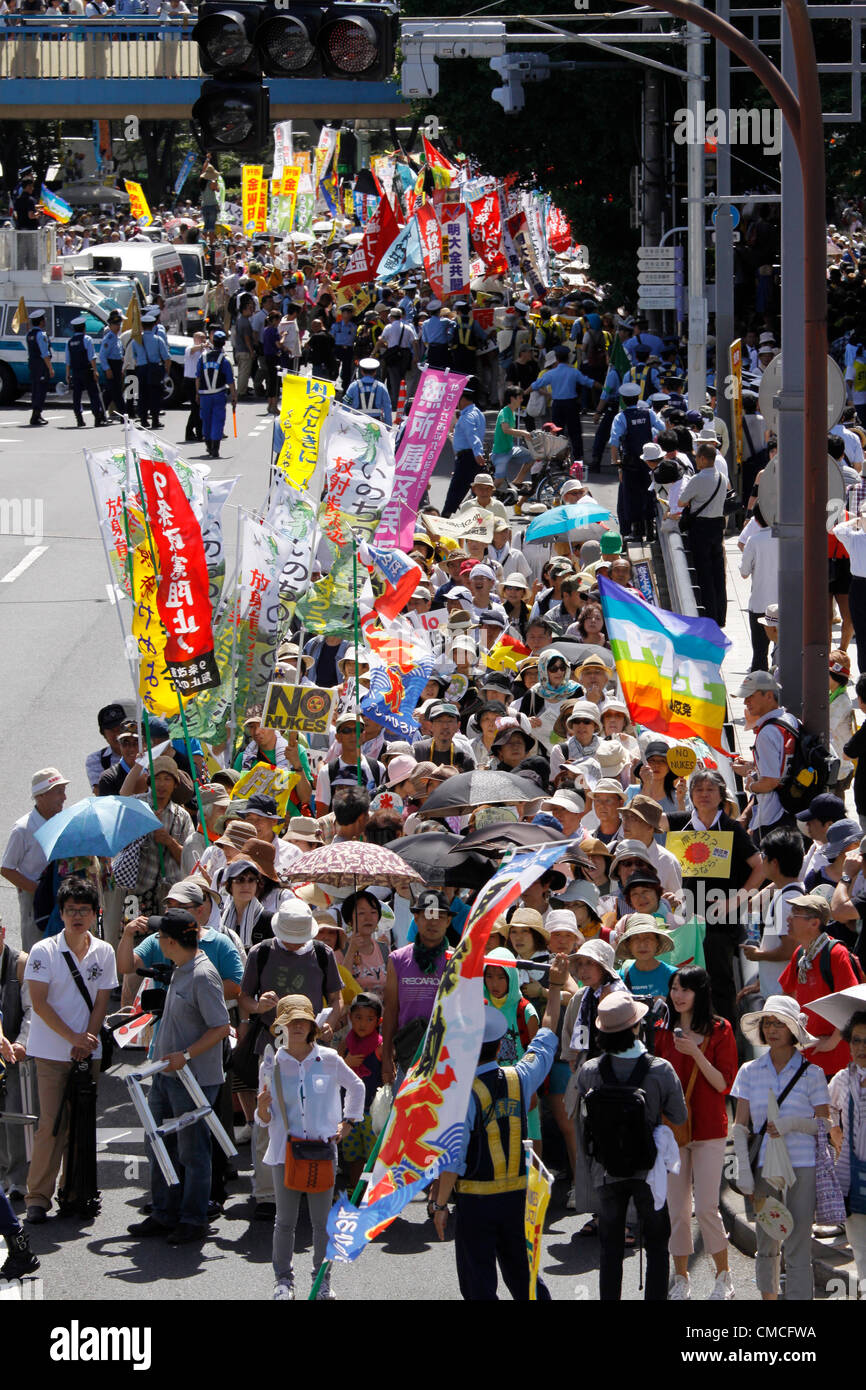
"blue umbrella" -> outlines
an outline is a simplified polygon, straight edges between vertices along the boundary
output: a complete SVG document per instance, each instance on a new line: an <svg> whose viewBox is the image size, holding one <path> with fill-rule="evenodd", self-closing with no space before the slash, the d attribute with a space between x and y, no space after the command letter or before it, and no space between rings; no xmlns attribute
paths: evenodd
<svg viewBox="0 0 866 1390"><path fill-rule="evenodd" d="M59 858L91 855L109 857L114 855L131 842L159 828L161 823L149 805L132 797L118 796L89 797L68 807L49 820L34 833L48 861Z"/></svg>
<svg viewBox="0 0 866 1390"><path fill-rule="evenodd" d="M531 542L581 528L597 522L610 522L610 512L591 499L586 499L578 503L559 506L551 509L531 522L524 535L524 541Z"/></svg>

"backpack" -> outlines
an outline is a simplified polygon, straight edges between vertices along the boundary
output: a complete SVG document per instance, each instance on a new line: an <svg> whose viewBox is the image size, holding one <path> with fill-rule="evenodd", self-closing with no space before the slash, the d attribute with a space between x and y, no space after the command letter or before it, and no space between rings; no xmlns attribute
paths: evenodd
<svg viewBox="0 0 866 1390"><path fill-rule="evenodd" d="M818 962L821 975L830 993L836 992L836 987L833 980L832 969L832 948L839 944L847 953L850 965L859 983L864 983L864 973L859 958L842 942L835 939L824 945L819 955ZM803 948L799 947L795 953L793 959L794 965L798 966L803 954Z"/></svg>
<svg viewBox="0 0 866 1390"><path fill-rule="evenodd" d="M586 1151L612 1178L629 1178L638 1172L648 1172L654 1165L657 1152L647 1111L647 1097L642 1087L651 1066L651 1059L647 1054L639 1058L626 1082L618 1083L610 1055L605 1054L599 1068L602 1083L589 1091L584 1099Z"/></svg>
<svg viewBox="0 0 866 1390"><path fill-rule="evenodd" d="M825 744L818 735L805 732L798 720L796 730L778 719L770 719L762 727L776 725L793 741L793 751L787 759L783 777L776 791L783 809L790 814L795 814L807 808L815 797L828 789L833 760Z"/></svg>

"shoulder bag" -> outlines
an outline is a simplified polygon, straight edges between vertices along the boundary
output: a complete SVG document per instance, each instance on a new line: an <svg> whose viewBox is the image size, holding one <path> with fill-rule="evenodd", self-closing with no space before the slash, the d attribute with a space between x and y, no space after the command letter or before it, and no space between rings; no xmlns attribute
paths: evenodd
<svg viewBox="0 0 866 1390"><path fill-rule="evenodd" d="M104 1022L100 1029L100 1040L102 1048L102 1055L100 1063L100 1072L105 1072L110 1066L113 1059L114 1045L114 1034ZM92 1012L94 1005L81 974L70 953L66 951L61 951L78 989L88 1006L88 1012Z"/></svg>
<svg viewBox="0 0 866 1390"><path fill-rule="evenodd" d="M678 520L679 529L682 533L687 534L694 520L704 512L715 499L723 482L723 478L720 473L715 489L709 498L693 512L689 501Z"/></svg>
<svg viewBox="0 0 866 1390"><path fill-rule="evenodd" d="M684 1091L684 1098L687 1109L687 1116L685 1121L675 1125L664 1118L663 1122L673 1133L678 1147L682 1148L692 1142L692 1115L690 1102L699 1071L698 1064L696 1060ZM704 1051L708 1039L704 1038L700 1045L700 1052Z"/></svg>
<svg viewBox="0 0 866 1390"><path fill-rule="evenodd" d="M273 1079L274 1089L286 1135L286 1148L284 1170L284 1186L290 1190L312 1194L326 1191L333 1187L335 1181L333 1150L330 1141L290 1137L279 1063L275 1062Z"/></svg>
<svg viewBox="0 0 866 1390"><path fill-rule="evenodd" d="M758 1159L762 1143L767 1127L766 1119L758 1132L753 1134L749 1140L749 1160L753 1173L756 1171ZM805 1058L794 1076L776 1100L780 1108L782 1104L789 1094L811 1064Z"/></svg>

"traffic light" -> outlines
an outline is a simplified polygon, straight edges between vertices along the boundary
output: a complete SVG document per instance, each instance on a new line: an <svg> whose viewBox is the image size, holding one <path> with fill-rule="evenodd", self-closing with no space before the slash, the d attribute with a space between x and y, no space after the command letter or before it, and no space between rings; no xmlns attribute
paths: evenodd
<svg viewBox="0 0 866 1390"><path fill-rule="evenodd" d="M192 115L199 127L201 143L204 148L229 149L250 153L258 152L267 144L269 135L269 92L259 81L214 78L203 82L199 99L192 108Z"/></svg>

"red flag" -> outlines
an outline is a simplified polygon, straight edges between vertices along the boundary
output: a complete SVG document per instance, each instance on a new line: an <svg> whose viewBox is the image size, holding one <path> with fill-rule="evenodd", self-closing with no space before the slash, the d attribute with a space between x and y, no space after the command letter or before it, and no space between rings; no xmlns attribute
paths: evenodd
<svg viewBox="0 0 866 1390"><path fill-rule="evenodd" d="M422 142L425 160L430 167L442 169L452 176L459 173L458 167L453 163L427 139L426 135L422 135Z"/></svg>
<svg viewBox="0 0 866 1390"><path fill-rule="evenodd" d="M573 238L568 220L558 208L552 205L547 215L547 234L549 247L553 252L558 254L564 252L572 244Z"/></svg>
<svg viewBox="0 0 866 1390"><path fill-rule="evenodd" d="M340 287L375 281L377 269L384 255L399 234L399 227L390 200L383 196L364 230L363 239L350 258L340 282Z"/></svg>
<svg viewBox="0 0 866 1390"><path fill-rule="evenodd" d="M424 267L426 276L435 295L441 299L444 292L442 276L442 254L440 226L435 212L428 202L416 208L416 216L420 234Z"/></svg>
<svg viewBox="0 0 866 1390"><path fill-rule="evenodd" d="M498 191L494 188L469 204L469 217L470 235L474 251L483 260L486 267L490 270L500 256L502 237L502 225Z"/></svg>
<svg viewBox="0 0 866 1390"><path fill-rule="evenodd" d="M221 678L215 661L208 573L201 529L174 469L170 465L140 457L140 470L147 503L148 523L156 547L160 577L156 604L167 636L165 651L166 664L177 689L186 696L221 684Z"/></svg>

